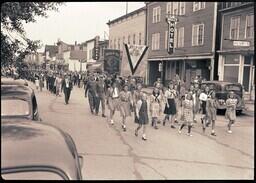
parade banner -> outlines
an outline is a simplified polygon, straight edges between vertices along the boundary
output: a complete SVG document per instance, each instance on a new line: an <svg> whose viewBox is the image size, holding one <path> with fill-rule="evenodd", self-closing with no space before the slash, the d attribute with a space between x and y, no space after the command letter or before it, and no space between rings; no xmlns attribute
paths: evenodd
<svg viewBox="0 0 256 183"><path fill-rule="evenodd" d="M120 50L112 49L104 49L104 71L110 73L108 74L120 73Z"/></svg>
<svg viewBox="0 0 256 183"><path fill-rule="evenodd" d="M147 46L143 45L133 45L125 44L125 49L128 59L130 67L132 74L133 75L136 71L147 50L148 48Z"/></svg>

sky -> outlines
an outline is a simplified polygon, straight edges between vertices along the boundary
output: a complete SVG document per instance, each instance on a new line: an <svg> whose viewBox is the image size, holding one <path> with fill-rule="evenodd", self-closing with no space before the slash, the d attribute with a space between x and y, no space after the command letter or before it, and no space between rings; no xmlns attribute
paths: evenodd
<svg viewBox="0 0 256 183"><path fill-rule="evenodd" d="M57 42L58 38L65 42L69 44L74 44L76 40L78 44L93 38L98 34L102 40L104 37L104 31L109 35L109 29L106 23L110 20L112 20L126 14L126 2L66 2L65 4L60 6L58 12L54 11L47 11L48 17L49 18L37 17L35 23L24 24L24 28L26 32L28 38L35 40L41 40L43 47L39 50L40 52L44 51L44 44L52 45ZM128 13L144 6L145 6L144 2L128 2ZM105 39L108 39L107 34Z"/></svg>

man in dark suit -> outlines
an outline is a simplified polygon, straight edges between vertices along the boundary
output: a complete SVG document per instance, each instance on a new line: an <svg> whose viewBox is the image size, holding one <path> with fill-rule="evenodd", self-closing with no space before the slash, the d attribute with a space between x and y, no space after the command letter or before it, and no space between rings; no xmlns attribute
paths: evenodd
<svg viewBox="0 0 256 183"><path fill-rule="evenodd" d="M102 111L102 117L106 117L105 114L105 106L106 90L106 85L104 81L102 74L96 82L96 103L95 110L96 108L96 113L97 115L99 111L99 107L101 103Z"/></svg>
<svg viewBox="0 0 256 183"><path fill-rule="evenodd" d="M71 80L71 76L69 75L65 75L65 78L62 82L62 89L64 93L65 97L65 102L67 105L70 97L71 91L73 87L73 85Z"/></svg>
<svg viewBox="0 0 256 183"><path fill-rule="evenodd" d="M90 77L89 75L89 80L86 85L85 90L85 97L87 97L87 93L88 91L88 96L90 109L92 114L94 114L94 110L96 107L96 101L97 103L96 99L97 101L96 96L96 83L95 79L93 75L91 75Z"/></svg>

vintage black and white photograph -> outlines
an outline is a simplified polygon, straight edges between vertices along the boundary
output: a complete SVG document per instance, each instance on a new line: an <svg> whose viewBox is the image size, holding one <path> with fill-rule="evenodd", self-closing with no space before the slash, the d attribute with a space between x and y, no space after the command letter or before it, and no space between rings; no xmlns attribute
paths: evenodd
<svg viewBox="0 0 256 183"><path fill-rule="evenodd" d="M254 114L255 100L254 15L255 1L196 2L190 1L140 2L5 2L1 4L1 177L5 180L254 180L255 132Z"/></svg>

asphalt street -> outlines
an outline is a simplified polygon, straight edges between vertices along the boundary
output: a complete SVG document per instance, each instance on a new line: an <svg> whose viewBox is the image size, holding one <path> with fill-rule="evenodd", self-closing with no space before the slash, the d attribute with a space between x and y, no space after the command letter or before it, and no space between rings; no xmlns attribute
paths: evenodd
<svg viewBox="0 0 256 183"><path fill-rule="evenodd" d="M115 180L176 179L254 179L254 111L248 111L244 114L237 117L237 121L232 127L233 134L227 134L227 121L223 115L218 115L216 123L216 137L210 135L211 129L207 128L205 134L202 132L201 123L196 123L192 129L192 138L186 135L187 128L184 129L182 134L178 134L178 128L174 129L170 128L170 124L163 127L161 123L158 130L153 129L150 124L147 127L147 142L141 139L141 131L137 138L134 134L135 124L131 116L127 121L127 131L123 132L121 126L121 119L118 111L115 116L115 124L112 126L106 118L99 116L92 115L89 110L88 99L84 97L84 90L75 86L71 93L70 102L66 106L64 102L64 95L57 97L44 89L43 92L35 91L39 108L39 112L44 124L48 123L58 127L67 132L72 136L76 144L78 150L84 157L83 178L88 180ZM105 113L109 116L109 110ZM176 124L177 127L181 124Z"/></svg>

